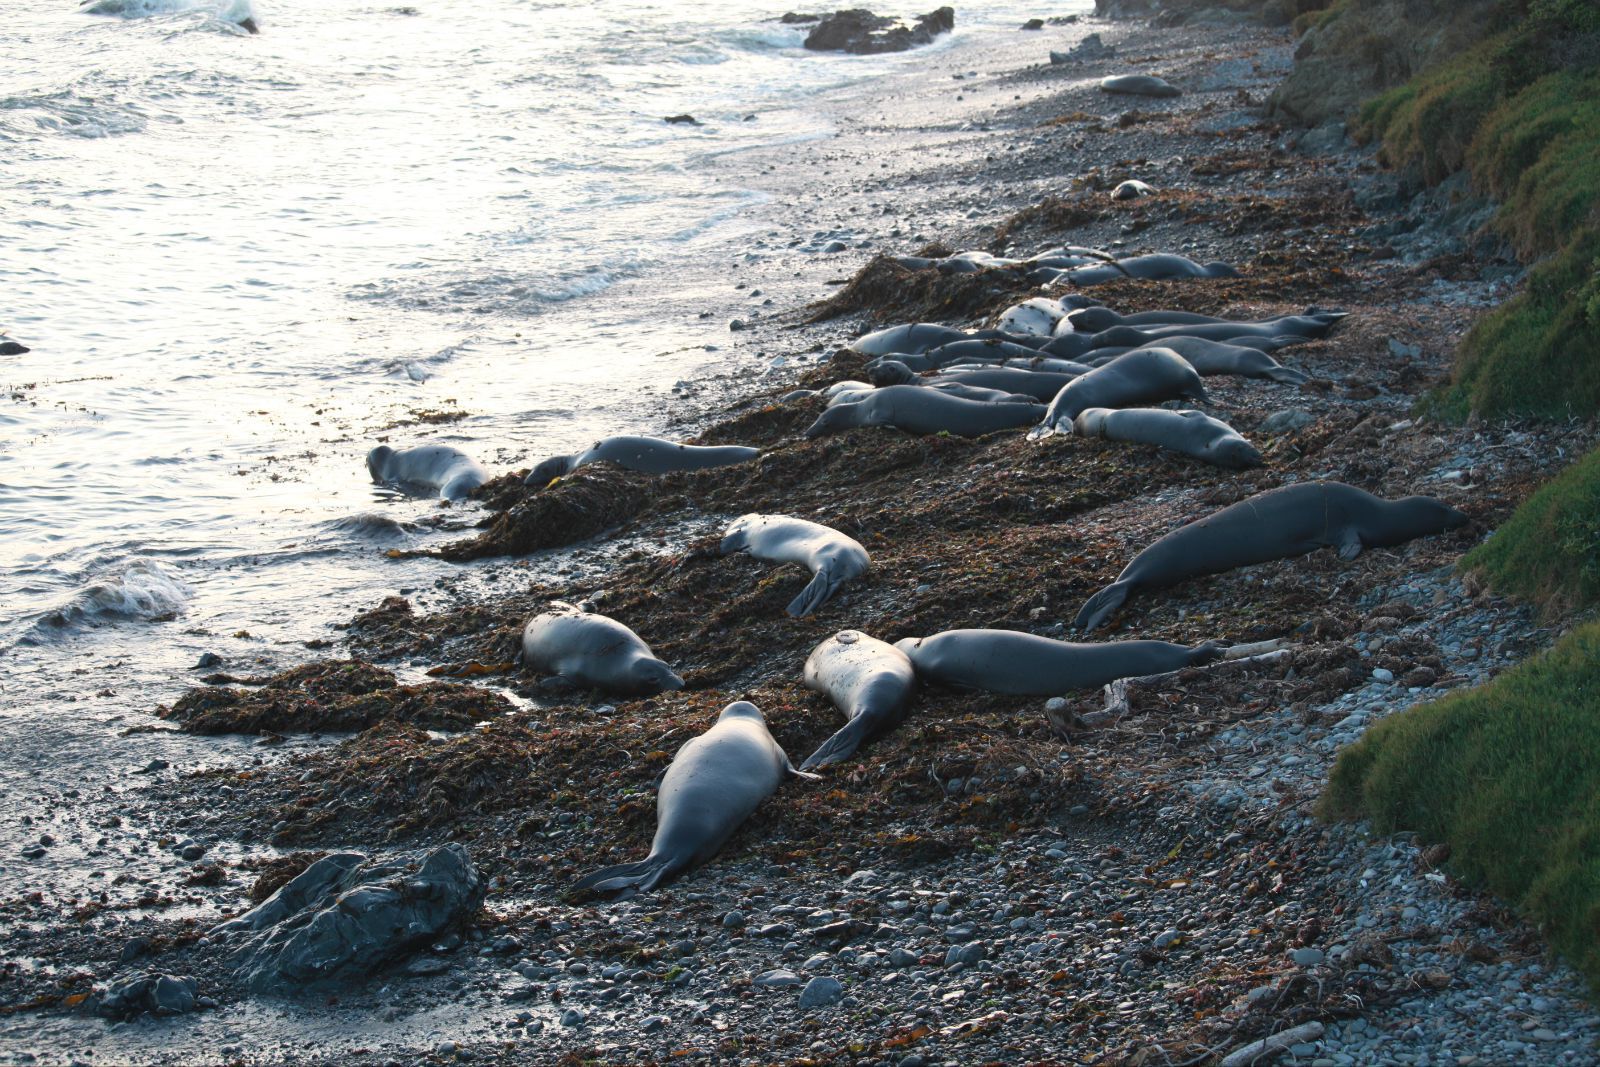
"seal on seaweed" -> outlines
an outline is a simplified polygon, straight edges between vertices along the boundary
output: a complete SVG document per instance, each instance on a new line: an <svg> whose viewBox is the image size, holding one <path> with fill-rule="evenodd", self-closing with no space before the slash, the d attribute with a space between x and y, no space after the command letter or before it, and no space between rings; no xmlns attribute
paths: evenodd
<svg viewBox="0 0 1600 1067"><path fill-rule="evenodd" d="M1231 265L1218 261L1203 265L1181 255L1158 253L1117 260L1113 263L1078 267L1060 271L1057 277L1079 286L1094 285L1125 278L1145 280L1169 280L1187 278L1232 278L1241 276Z"/></svg>
<svg viewBox="0 0 1600 1067"><path fill-rule="evenodd" d="M624 469L642 473L659 474L718 467L750 461L759 457L759 449L746 446L697 446L677 443L652 437L624 435L604 438L583 453L548 458L534 467L524 481L529 487L540 487L587 464L598 461L608 461Z"/></svg>
<svg viewBox="0 0 1600 1067"><path fill-rule="evenodd" d="M555 675L576 684L629 696L649 696L667 689L682 689L684 681L652 653L648 645L628 627L606 616L581 610L568 604L556 604L554 609L532 617L523 629L522 654L524 667Z"/></svg>
<svg viewBox="0 0 1600 1067"><path fill-rule="evenodd" d="M908 656L920 678L1007 695L1048 696L1104 685L1119 678L1157 674L1210 662L1221 655L1221 646L1212 641L1194 647L1159 641L1123 641L1089 644L1063 642L1028 633L999 629L967 629L942 632L928 637L903 639L894 645Z"/></svg>
<svg viewBox="0 0 1600 1067"><path fill-rule="evenodd" d="M608 892L633 887L646 892L709 860L765 799L777 790L786 774L817 777L794 769L783 749L773 739L758 707L741 700L724 707L714 727L682 745L662 778L657 801L657 826L649 854L644 860L605 868L580 879L572 889Z"/></svg>
<svg viewBox="0 0 1600 1067"><path fill-rule="evenodd" d="M1021 427L1037 419L1045 412L1042 404L1010 402L983 402L965 399L920 386L899 385L876 389L866 394L844 394L861 399L828 408L804 433L810 438L861 426L892 426L912 433L929 434L944 432L966 437L975 437L1000 430Z"/></svg>
<svg viewBox="0 0 1600 1067"><path fill-rule="evenodd" d="M774 563L799 563L812 572L812 580L785 609L791 616L803 617L816 611L847 582L863 574L871 564L868 553L861 544L844 534L827 526L794 517L754 514L747 514L734 521L726 530L720 546L723 555L744 551L755 558Z"/></svg>
<svg viewBox="0 0 1600 1067"><path fill-rule="evenodd" d="M425 445L397 451L386 445L380 445L369 451L366 462L374 483L394 483L426 487L437 492L442 499L460 500L488 480L487 472L473 459L461 450L446 445Z"/></svg>
<svg viewBox="0 0 1600 1067"><path fill-rule="evenodd" d="M1366 547L1387 547L1459 527L1469 520L1465 514L1433 498L1415 496L1389 501L1340 482L1319 481L1285 486L1262 492L1168 533L1135 556L1114 582L1092 595L1075 618L1074 627L1085 631L1097 628L1138 589L1170 586L1186 579L1268 561L1303 555L1322 547L1336 548L1341 559L1352 560Z"/></svg>
<svg viewBox="0 0 1600 1067"><path fill-rule="evenodd" d="M1163 338L1153 346L1167 348L1176 352L1188 361L1202 377L1224 375L1271 380L1286 384L1302 384L1309 380L1309 376L1298 370L1282 365L1265 352L1255 348L1185 336Z"/></svg>
<svg viewBox="0 0 1600 1067"><path fill-rule="evenodd" d="M1209 399L1195 369L1177 353L1165 348L1149 348L1123 354L1110 362L1076 378L1065 385L1051 402L1043 424L1046 430L1066 431L1079 413L1091 407L1119 408L1136 406L1181 397L1209 404Z"/></svg>
<svg viewBox="0 0 1600 1067"><path fill-rule="evenodd" d="M909 657L893 646L852 629L839 632L816 646L805 661L803 677L805 686L826 696L849 720L803 762L801 770L810 770L849 758L861 744L890 732L905 720L915 687L915 672Z"/></svg>
<svg viewBox="0 0 1600 1067"><path fill-rule="evenodd" d="M1151 444L1224 468L1241 469L1262 466L1264 462L1259 452L1232 427L1199 411L1140 408L1114 410L1096 407L1081 411L1073 421L1073 430L1079 436Z"/></svg>

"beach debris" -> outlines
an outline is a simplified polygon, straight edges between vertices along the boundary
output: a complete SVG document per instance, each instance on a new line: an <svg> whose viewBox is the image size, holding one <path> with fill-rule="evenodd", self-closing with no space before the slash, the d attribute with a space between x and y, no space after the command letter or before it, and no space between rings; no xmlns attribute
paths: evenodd
<svg viewBox="0 0 1600 1067"><path fill-rule="evenodd" d="M484 895L484 883L463 846L451 842L431 852L425 858L374 863L361 853L337 853L318 860L249 913L213 928L208 939L232 945L239 977L258 993L293 993L333 981L362 976L460 926L474 914Z"/></svg>

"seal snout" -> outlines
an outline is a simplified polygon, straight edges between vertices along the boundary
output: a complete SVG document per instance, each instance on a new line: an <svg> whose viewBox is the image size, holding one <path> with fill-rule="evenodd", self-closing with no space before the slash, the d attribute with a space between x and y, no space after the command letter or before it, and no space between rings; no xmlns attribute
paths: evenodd
<svg viewBox="0 0 1600 1067"><path fill-rule="evenodd" d="M394 450L386 445L380 445L370 450L367 456L366 461L370 476L374 482L381 482L385 480L383 469L389 458L394 454Z"/></svg>

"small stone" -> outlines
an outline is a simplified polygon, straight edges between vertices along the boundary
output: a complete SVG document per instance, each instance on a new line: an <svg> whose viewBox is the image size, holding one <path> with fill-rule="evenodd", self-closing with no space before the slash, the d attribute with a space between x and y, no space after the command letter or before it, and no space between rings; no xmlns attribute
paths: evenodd
<svg viewBox="0 0 1600 1067"><path fill-rule="evenodd" d="M823 254L833 254L846 251L848 246L845 242L838 240L832 240L825 245L822 249Z"/></svg>
<svg viewBox="0 0 1600 1067"><path fill-rule="evenodd" d="M666 1016L660 1015L654 1015L645 1018L641 1024L642 1031L648 1034L657 1032L665 1028L668 1024L670 1020Z"/></svg>
<svg viewBox="0 0 1600 1067"><path fill-rule="evenodd" d="M731 910L723 916L722 923L723 929L732 931L745 929L746 924L746 917L739 911L735 910Z"/></svg>
<svg viewBox="0 0 1600 1067"><path fill-rule="evenodd" d="M889 952L889 961L892 967L899 968L907 968L915 965L919 962L920 956L904 948L896 947Z"/></svg>
<svg viewBox="0 0 1600 1067"><path fill-rule="evenodd" d="M401 973L408 977L425 977L439 975L449 970L450 965L448 961L438 957L424 956L412 960L406 964Z"/></svg>
<svg viewBox="0 0 1600 1067"><path fill-rule="evenodd" d="M744 320L738 319L732 319L728 325L728 329L733 332L737 332L747 329L748 325Z"/></svg>
<svg viewBox="0 0 1600 1067"><path fill-rule="evenodd" d="M753 981L754 986L764 988L776 988L797 985L802 981L799 976L793 972L780 968L761 973Z"/></svg>
<svg viewBox="0 0 1600 1067"><path fill-rule="evenodd" d="M1302 409L1288 409L1270 414L1259 426L1261 433L1276 434L1294 432L1305 428L1315 423L1316 419L1314 415Z"/></svg>
<svg viewBox="0 0 1600 1067"><path fill-rule="evenodd" d="M452 1041L442 1041L437 1045L435 1050L436 1054L442 1057L453 1057L457 1050L457 1045Z"/></svg>
<svg viewBox="0 0 1600 1067"><path fill-rule="evenodd" d="M1372 672L1373 679L1379 682L1387 684L1393 682L1395 677L1392 671L1384 668L1374 668Z"/></svg>
<svg viewBox="0 0 1600 1067"><path fill-rule="evenodd" d="M584 1014L580 1009L574 1008L568 1008L562 1012L559 1018L560 1025L567 1027L579 1027L584 1025L586 1018Z"/></svg>
<svg viewBox="0 0 1600 1067"><path fill-rule="evenodd" d="M201 655L192 669L198 670L211 668L222 664L223 660L221 656L213 652L208 651Z"/></svg>
<svg viewBox="0 0 1600 1067"><path fill-rule="evenodd" d="M145 774L149 774L170 768L169 762L161 759L153 759L136 773Z"/></svg>
<svg viewBox="0 0 1600 1067"><path fill-rule="evenodd" d="M969 922L953 925L947 929L945 935L947 940L958 943L962 943L970 941L975 937L977 932L975 924Z"/></svg>
<svg viewBox="0 0 1600 1067"><path fill-rule="evenodd" d="M198 860L204 856L207 850L202 844L191 842L182 848L180 854L181 858L187 861L193 861Z"/></svg>
<svg viewBox="0 0 1600 1067"><path fill-rule="evenodd" d="M1291 958L1297 966L1306 967L1313 967L1322 964L1325 959L1325 954L1322 950L1313 948L1299 948L1291 951Z"/></svg>
<svg viewBox="0 0 1600 1067"><path fill-rule="evenodd" d="M119 962L124 964L140 958L150 952L152 944L149 938L141 936L137 936L128 940L121 949Z"/></svg>
<svg viewBox="0 0 1600 1067"><path fill-rule="evenodd" d="M801 966L802 970L813 970L822 967L829 963L832 958L830 954L826 953L817 953L808 958Z"/></svg>
<svg viewBox="0 0 1600 1067"><path fill-rule="evenodd" d="M1158 950L1165 950L1181 940L1181 936L1180 932L1174 929L1169 929L1157 935L1153 942L1153 946Z"/></svg>
<svg viewBox="0 0 1600 1067"><path fill-rule="evenodd" d="M835 978L823 976L811 978L802 991L799 1000L799 1007L810 1008L828 1006L836 1003L843 998L844 992L842 984Z"/></svg>

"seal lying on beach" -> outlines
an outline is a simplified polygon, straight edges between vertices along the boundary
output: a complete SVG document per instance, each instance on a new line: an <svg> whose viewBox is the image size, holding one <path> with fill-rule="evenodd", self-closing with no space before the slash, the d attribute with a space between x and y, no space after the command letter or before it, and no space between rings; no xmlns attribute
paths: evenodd
<svg viewBox="0 0 1600 1067"><path fill-rule="evenodd" d="M915 687L915 673L909 657L893 646L852 629L838 632L815 647L805 662L803 680L808 688L824 694L849 721L805 760L801 770L810 770L849 758L861 744L890 732L905 720Z"/></svg>
<svg viewBox="0 0 1600 1067"><path fill-rule="evenodd" d="M1121 201L1153 196L1156 190L1146 183L1135 179L1129 179L1118 184L1112 191L1110 195L1113 200Z"/></svg>
<svg viewBox="0 0 1600 1067"><path fill-rule="evenodd" d="M1157 674L1210 662L1221 655L1221 648L1214 641L1192 647L1158 641L1122 641L1093 644L1068 643L1022 632L999 629L968 629L942 632L929 637L904 639L894 645L909 657L919 677L951 685L963 686L1000 694L1026 696L1051 696L1082 689L1098 687L1120 678Z"/></svg>
<svg viewBox="0 0 1600 1067"><path fill-rule="evenodd" d="M975 437L1000 430L1023 426L1038 419L1045 411L1044 405L1028 403L987 403L963 399L919 386L898 385L873 390L858 402L830 407L805 431L805 437L812 438L856 427L871 426L892 426L911 433L926 434L945 432L966 437Z"/></svg>
<svg viewBox="0 0 1600 1067"><path fill-rule="evenodd" d="M524 481L527 486L540 487L589 463L604 460L631 471L652 474L661 474L718 467L750 461L760 457L759 449L745 446L693 446L645 436L617 436L601 440L584 452L575 455L551 457L534 467Z"/></svg>
<svg viewBox="0 0 1600 1067"><path fill-rule="evenodd" d="M1244 469L1262 466L1264 462L1259 452L1229 425L1195 410L1174 411L1160 408L1132 408L1117 410L1095 407L1080 412L1073 421L1073 431L1079 436L1151 444L1224 468Z"/></svg>
<svg viewBox="0 0 1600 1067"><path fill-rule="evenodd" d="M713 857L733 833L780 784L786 775L817 776L794 769L783 749L774 741L757 706L740 700L725 707L711 729L681 745L664 775L657 794L657 826L648 856L641 861L604 868L577 881L572 890L614 891L634 887L647 892Z"/></svg>
<svg viewBox="0 0 1600 1067"><path fill-rule="evenodd" d="M816 611L848 581L865 573L871 563L868 553L857 541L838 531L823 525L794 517L748 514L734 521L726 530L720 545L721 554L746 552L755 558L774 563L800 563L812 573L813 579L785 609L791 616L803 617Z"/></svg>
<svg viewBox="0 0 1600 1067"><path fill-rule="evenodd" d="M1045 429L1065 432L1080 412L1092 407L1120 408L1138 406L1181 397L1209 404L1209 399L1195 369L1177 353L1165 348L1149 348L1127 353L1067 383L1052 401L1042 423Z"/></svg>
<svg viewBox="0 0 1600 1067"><path fill-rule="evenodd" d="M1322 547L1335 547L1341 559L1352 560L1366 547L1388 547L1462 526L1469 517L1435 499L1415 495L1391 502L1344 483L1321 481L1279 487L1253 496L1166 534L1135 556L1114 582L1092 595L1075 618L1074 627L1085 631L1097 628L1138 589L1167 587L1189 578L1219 573L1248 565L1303 555Z"/></svg>
<svg viewBox="0 0 1600 1067"><path fill-rule="evenodd" d="M1148 75L1116 75L1103 78L1098 87L1104 92L1118 94L1127 94L1161 98L1177 97L1181 95L1181 90L1159 77Z"/></svg>
<svg viewBox="0 0 1600 1067"><path fill-rule="evenodd" d="M1142 280L1168 280L1188 278L1240 278L1239 272L1229 264L1217 261L1203 265L1181 255L1159 253L1120 259L1111 264L1078 267L1062 271L1056 280L1064 280L1079 286L1090 286L1129 277Z"/></svg>
<svg viewBox="0 0 1600 1067"><path fill-rule="evenodd" d="M1041 403L1049 403L1067 383L1080 375L1073 373L1050 372L1006 367L965 370L947 370L930 380L935 383L948 382L998 390L1029 397Z"/></svg>
<svg viewBox="0 0 1600 1067"><path fill-rule="evenodd" d="M1150 347L1163 347L1176 352L1190 363L1202 377L1228 375L1240 377L1271 380L1286 384L1302 384L1310 380L1308 375L1298 370L1284 366L1259 349L1187 336L1178 336L1163 339Z"/></svg>
<svg viewBox="0 0 1600 1067"><path fill-rule="evenodd" d="M463 499L489 479L487 473L475 460L460 450L446 445L425 445L397 451L386 445L380 445L369 451L366 461L370 476L375 483L393 483L426 487L437 492L441 498L454 501Z"/></svg>
<svg viewBox="0 0 1600 1067"><path fill-rule="evenodd" d="M1176 323L1163 325L1115 326L1095 333L1091 339L1091 349L1124 345L1136 347L1157 343L1169 337L1190 337L1256 347L1254 339L1272 340L1278 348L1300 340L1324 337L1337 321L1315 316L1300 315L1255 322Z"/></svg>
<svg viewBox="0 0 1600 1067"><path fill-rule="evenodd" d="M628 627L606 616L581 610L568 604L556 604L555 609L532 617L526 625L522 637L522 666L560 677L578 685L629 696L646 696L683 687L683 681Z"/></svg>
<svg viewBox="0 0 1600 1067"><path fill-rule="evenodd" d="M847 346L848 350L862 355L875 356L908 354L919 355L935 348L957 342L973 340L996 340L1016 343L1032 349L1045 340L1031 335L1013 334L995 330L984 330L971 333L951 327L929 323L914 323L895 326L864 335Z"/></svg>

